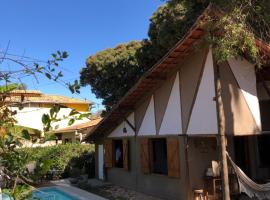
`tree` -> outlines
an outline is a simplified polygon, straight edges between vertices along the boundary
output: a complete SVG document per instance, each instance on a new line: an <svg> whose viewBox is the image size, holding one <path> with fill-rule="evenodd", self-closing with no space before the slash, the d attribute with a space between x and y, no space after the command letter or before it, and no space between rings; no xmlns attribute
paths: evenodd
<svg viewBox="0 0 270 200"><path fill-rule="evenodd" d="M22 78L26 76L32 76L37 79L37 74L41 74L52 80L57 81L63 76L61 70L58 69L59 62L63 60L68 57L67 52L62 52L58 51L56 54L52 54L52 59L48 60L45 65L35 62L28 62L21 59L16 59L13 57L9 57L7 53L4 53L0 58L2 66L5 61L9 62L16 66L16 71L14 67L13 70L1 70L0 73L0 155L1 169L0 171L1 177L7 177L12 183L8 186L12 189L12 194L14 194L17 187L18 180L25 180L23 176L26 170L27 154L19 154L16 148L22 145L21 140L31 140L30 129L22 127L16 127L16 121L14 117L16 115L16 111L12 111L11 106L17 106L23 109L24 97L25 96L21 96L21 102L17 103L10 101L11 94L10 92L15 89L24 89L25 87L22 82ZM18 80L17 84L14 80ZM12 176L12 181L10 179Z"/></svg>
<svg viewBox="0 0 270 200"><path fill-rule="evenodd" d="M89 57L86 62L86 66L80 71L80 79L83 86L90 85L93 93L99 98L103 98L103 104L106 106L107 110L119 100L133 86L143 73L153 66L176 42L180 40L186 31L200 13L196 11L196 16L190 18L190 10L186 3L180 2L171 2L173 3L168 3L160 7L153 15L150 20L150 24L148 34L150 39L145 39L140 42L131 42L127 44L123 44L116 47L107 49Z"/></svg>
<svg viewBox="0 0 270 200"><path fill-rule="evenodd" d="M141 50L138 55L141 64L144 64L147 59L148 58L147 64L153 65L158 60L174 46L184 35L200 14L202 10L196 7L193 8L189 1L168 1L168 3L158 8L158 10L154 13L150 19L150 23L148 33L149 39L146 38L144 47ZM150 60L147 56L151 55Z"/></svg>
<svg viewBox="0 0 270 200"><path fill-rule="evenodd" d="M52 58L45 62L36 62L36 60L25 60L20 58L16 58L5 52L0 58L0 64L4 65L6 61L13 66L10 70L5 70L1 67L0 74L0 167L0 176L6 178L7 187L13 196L15 194L17 189L22 187L21 184L18 188L17 183L20 182L28 183L32 181L23 176L28 173L26 167L28 160L29 154L25 152L19 152L17 147L22 147L22 140L30 140L35 143L40 135L39 131L26 127L18 126L15 119L16 111L12 111L11 107L16 106L23 110L24 104L24 96L22 93L20 100L16 102L11 101L12 95L12 91L16 89L25 89L26 87L23 83L23 77L30 76L34 78L38 81L38 75L42 75L53 81L63 84L73 93L79 93L80 87L77 80L73 83L66 82L60 79L63 75L61 70L59 67L59 63L68 57L67 51L62 52L58 51L52 54ZM62 120L57 115L60 110L60 105L55 105L52 109L51 107L49 114L44 114L41 120L44 125L44 131L50 131L54 128L53 123ZM75 121L89 116L89 113L80 114L72 109L68 116L64 116L69 120L69 126ZM3 179L1 179L0 188L3 186Z"/></svg>
<svg viewBox="0 0 270 200"><path fill-rule="evenodd" d="M86 62L86 67L82 68L80 74L81 84L84 86L90 84L93 92L98 98L102 98L105 100L103 102L108 108L118 101L126 92L138 79L144 71L138 64L138 61L136 55L137 50L143 46L141 42L132 41L132 42L125 44L121 44L114 48L110 48L103 51L99 52L95 55L89 57Z"/></svg>
<svg viewBox="0 0 270 200"><path fill-rule="evenodd" d="M86 67L82 68L80 78L81 82L83 86L90 85L93 93L99 98L103 98L103 103L106 107L108 109L118 101L135 83L141 75L151 67L159 59L167 52L169 48L175 44L182 36L185 31L181 26L186 26L186 17L185 16L187 11L182 4L178 4L174 7L166 4L158 9L153 15L151 19L151 23L149 29L149 39L146 39L140 42L131 42L127 44L123 44L116 47L107 49L89 57L86 62Z"/></svg>
<svg viewBox="0 0 270 200"><path fill-rule="evenodd" d="M169 0L155 12L150 19L150 23L148 33L149 38L135 44L132 42L128 44L121 45L113 49L108 49L91 56L87 59L86 66L82 69L80 78L83 85L90 85L94 94L99 98L103 98L103 103L108 109L119 100L135 83L142 74L150 68L171 48L182 38L197 18L210 3L219 7L224 11L224 16L218 19L209 17L209 32L205 39L212 44L215 56L217 60L222 61L234 56L244 54L253 62L260 65L260 61L255 43L255 36L261 38L266 42L270 42L270 29L268 25L270 22L270 5L268 0L231 0L227 1L221 0ZM211 33L220 31L219 32L223 33L217 36ZM135 62L129 63L130 59ZM135 48L128 48L133 45Z"/></svg>

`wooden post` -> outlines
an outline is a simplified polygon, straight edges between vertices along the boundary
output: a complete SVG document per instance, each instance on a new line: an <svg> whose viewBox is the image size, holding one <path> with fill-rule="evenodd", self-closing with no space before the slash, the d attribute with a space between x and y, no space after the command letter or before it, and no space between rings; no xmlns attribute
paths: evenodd
<svg viewBox="0 0 270 200"><path fill-rule="evenodd" d="M222 184L223 200L230 200L229 182L228 169L227 159L226 150L226 144L225 127L224 112L224 108L221 93L221 83L220 76L219 67L215 62L214 65L215 80L216 100L217 111L218 127L218 141L220 148L220 152L222 168L221 167L222 179Z"/></svg>

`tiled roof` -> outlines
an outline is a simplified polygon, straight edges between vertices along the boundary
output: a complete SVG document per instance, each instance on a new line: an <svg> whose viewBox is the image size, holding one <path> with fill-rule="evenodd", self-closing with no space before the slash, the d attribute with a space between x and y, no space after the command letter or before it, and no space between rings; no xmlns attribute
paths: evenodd
<svg viewBox="0 0 270 200"><path fill-rule="evenodd" d="M6 101L13 102L21 102L23 100L24 103L51 103L56 104L54 103L65 104L91 104L91 103L85 100L67 97L66 96L50 94L44 94L39 91L35 90L13 90L10 94L6 99Z"/></svg>
<svg viewBox="0 0 270 200"><path fill-rule="evenodd" d="M91 119L90 121L78 124L63 128L55 130L55 131L52 132L54 133L58 133L73 132L73 131L85 129L90 128L98 124L102 119L103 118L98 118L96 119Z"/></svg>
<svg viewBox="0 0 270 200"><path fill-rule="evenodd" d="M38 90L13 90L11 91L10 92L10 93L17 94L42 94L42 92Z"/></svg>

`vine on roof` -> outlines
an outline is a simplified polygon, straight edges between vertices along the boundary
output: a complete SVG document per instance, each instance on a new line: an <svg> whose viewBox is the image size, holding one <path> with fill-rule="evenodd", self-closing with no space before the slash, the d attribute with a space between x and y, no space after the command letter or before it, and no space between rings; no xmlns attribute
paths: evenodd
<svg viewBox="0 0 270 200"><path fill-rule="evenodd" d="M270 41L269 37L270 29L268 23L270 20L270 15L265 16L266 14L263 10L266 3L265 1L251 0L236 0L224 1L214 0L210 2L212 2L214 6L214 10L217 14L209 17L208 21L210 22L208 27L209 29L209 33L207 38L210 43L213 47L213 53L214 57L217 62L222 62L227 60L233 57L237 57L241 56L247 58L251 62L255 64L259 69L264 61L261 56L256 43L256 39L259 38L265 41ZM222 11L218 9L222 7ZM268 4L269 10L270 8Z"/></svg>

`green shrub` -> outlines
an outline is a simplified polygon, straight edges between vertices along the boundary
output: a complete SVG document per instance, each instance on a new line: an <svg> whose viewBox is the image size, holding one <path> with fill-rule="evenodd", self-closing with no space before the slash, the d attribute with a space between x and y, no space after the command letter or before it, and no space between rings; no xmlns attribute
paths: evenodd
<svg viewBox="0 0 270 200"><path fill-rule="evenodd" d="M70 174L70 170L75 167L81 169L82 171L86 168L91 169L89 166L94 165L94 149L93 145L71 144L61 144L59 145L46 147L24 148L19 150L19 153L24 154L29 154L27 161L28 163L35 162L36 166L35 170L33 174L28 173L26 176L36 181L43 179L48 179L64 177L68 177ZM54 175L50 172L55 172ZM58 176L53 176L56 174Z"/></svg>
<svg viewBox="0 0 270 200"><path fill-rule="evenodd" d="M33 188L29 186L25 185L17 185L17 188L16 186L15 190L13 194L12 189L3 189L3 193L13 197L16 200L20 200L31 199Z"/></svg>

